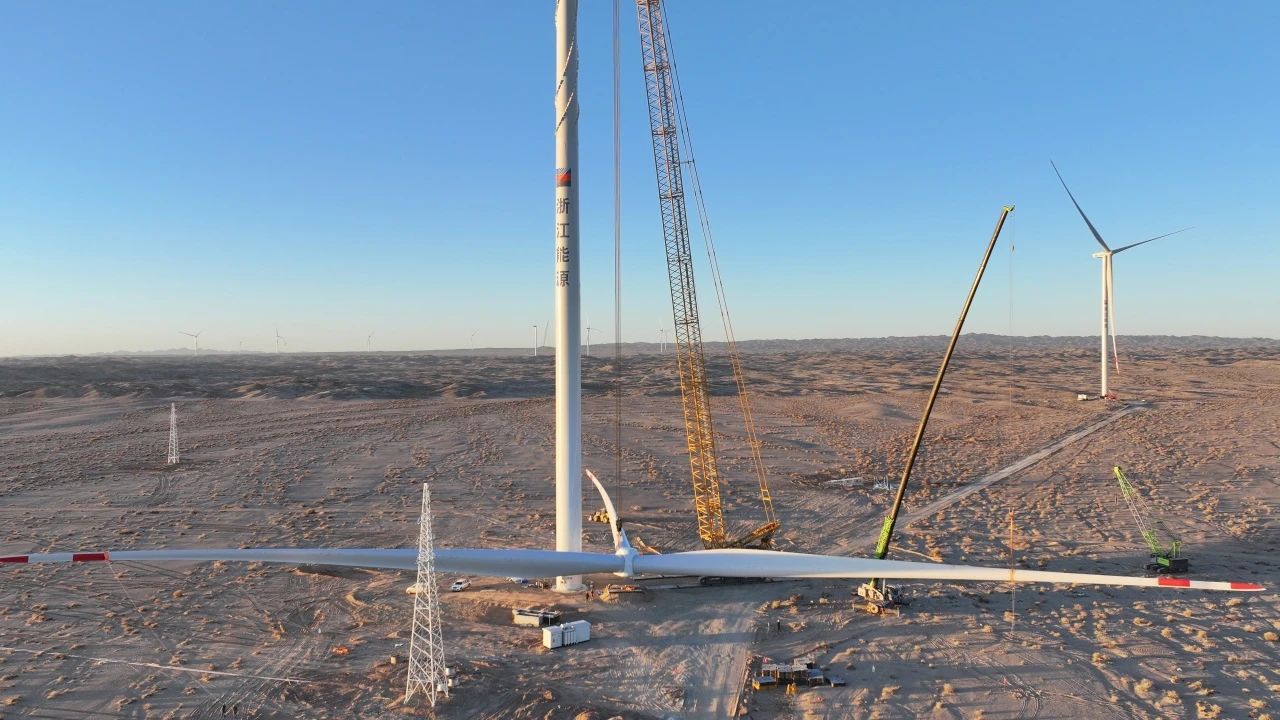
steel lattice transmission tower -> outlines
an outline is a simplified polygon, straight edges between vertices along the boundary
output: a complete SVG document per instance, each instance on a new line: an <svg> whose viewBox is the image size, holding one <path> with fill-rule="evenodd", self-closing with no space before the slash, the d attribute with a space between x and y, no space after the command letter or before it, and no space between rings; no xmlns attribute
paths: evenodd
<svg viewBox="0 0 1280 720"><path fill-rule="evenodd" d="M180 459L178 445L176 414L176 404L171 402L170 425L167 460L168 465L178 464Z"/></svg>
<svg viewBox="0 0 1280 720"><path fill-rule="evenodd" d="M416 589L408 664L408 674L405 700L406 704L419 692L426 694L433 708L441 696L448 698L449 680L444 657L438 589L434 566L433 534L431 520L429 486L424 482L417 563Z"/></svg>

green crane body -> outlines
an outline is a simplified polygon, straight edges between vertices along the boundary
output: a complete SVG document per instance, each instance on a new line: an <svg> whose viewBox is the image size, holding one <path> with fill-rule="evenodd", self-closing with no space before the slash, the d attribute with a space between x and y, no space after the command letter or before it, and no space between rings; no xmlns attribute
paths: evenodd
<svg viewBox="0 0 1280 720"><path fill-rule="evenodd" d="M1164 573L1181 573L1189 570L1189 560L1180 554L1182 543L1175 536L1167 547L1162 545L1154 529L1149 526L1145 514L1140 506L1143 500L1120 466L1113 466L1113 472L1120 485L1121 492L1142 536L1148 547L1153 561L1146 566L1149 571Z"/></svg>

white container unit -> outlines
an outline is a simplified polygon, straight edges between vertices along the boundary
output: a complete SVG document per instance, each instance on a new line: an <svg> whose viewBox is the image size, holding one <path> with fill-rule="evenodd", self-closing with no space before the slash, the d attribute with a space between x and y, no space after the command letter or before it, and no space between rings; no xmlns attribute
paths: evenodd
<svg viewBox="0 0 1280 720"><path fill-rule="evenodd" d="M590 622L583 620L566 623L543 628L543 645L548 648L553 648L585 642L590 639Z"/></svg>

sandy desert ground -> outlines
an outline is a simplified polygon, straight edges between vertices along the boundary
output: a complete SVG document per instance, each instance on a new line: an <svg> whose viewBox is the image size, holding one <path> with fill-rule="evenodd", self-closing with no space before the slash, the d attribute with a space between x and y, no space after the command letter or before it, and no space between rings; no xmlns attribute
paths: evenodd
<svg viewBox="0 0 1280 720"><path fill-rule="evenodd" d="M891 557L1006 566L1011 554L1019 567L1140 574L1146 554L1109 471L1125 465L1159 518L1184 540L1195 577L1262 582L1271 589L1254 595L1086 587L905 583L914 601L901 617L873 617L853 608L850 582L786 582L714 588L661 588L613 602L556 594L480 578L465 592L443 594L449 657L462 682L442 708L402 707L412 577L405 573L227 564L160 566L135 564L5 567L0 574L0 718L370 718L414 716L473 718L1035 718L1280 717L1280 343L1128 346L1116 387L1120 403L1076 402L1074 394L1097 383L1092 345L962 343L932 424L906 509L919 509L1078 430L1139 404L1139 408L1022 471L902 527ZM415 544L421 482L430 482L440 545L548 547L553 543L551 357L351 355L0 359L0 554L99 548L286 546L401 547ZM941 352L934 342L850 350L777 348L748 355L747 363L786 549L867 555L891 494L873 489L874 479L897 474ZM590 357L585 374L587 463L610 485L630 531L663 552L696 547L677 386L666 356L626 356L621 479L615 476L610 360ZM716 356L717 405L731 526L744 529L759 518L723 358ZM744 673L760 658L810 657L847 679L847 687L747 693ZM552 605L594 624L590 643L554 651L541 649L537 631L511 626L509 609L517 605ZM174 468L164 464L169 402L178 405L184 461ZM587 523L587 547L608 549L607 526Z"/></svg>

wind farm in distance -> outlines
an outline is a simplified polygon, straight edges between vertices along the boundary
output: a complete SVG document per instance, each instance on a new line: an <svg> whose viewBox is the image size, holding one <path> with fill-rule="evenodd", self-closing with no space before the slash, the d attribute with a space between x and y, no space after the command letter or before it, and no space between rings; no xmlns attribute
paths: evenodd
<svg viewBox="0 0 1280 720"><path fill-rule="evenodd" d="M1280 101L1268 92L1280 7L1242 2L1204 14L1188 7L803 4L552 1L348 6L9 7L0 35L12 73L0 74L8 152L0 190L0 298L8 308L0 335L0 719L427 718L506 720L1280 719L1280 290L1279 211L1267 192L1280 182Z"/></svg>

